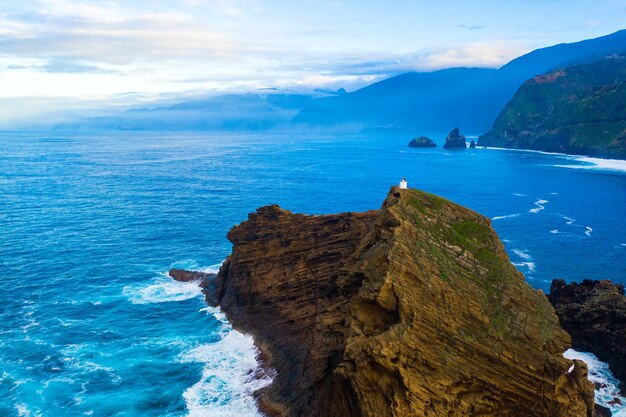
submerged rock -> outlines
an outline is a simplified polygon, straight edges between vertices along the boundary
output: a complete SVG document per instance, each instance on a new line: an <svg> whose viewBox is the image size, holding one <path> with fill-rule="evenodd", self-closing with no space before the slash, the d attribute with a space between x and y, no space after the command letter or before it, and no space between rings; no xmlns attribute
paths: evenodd
<svg viewBox="0 0 626 417"><path fill-rule="evenodd" d="M583 362L566 360L562 354L570 345L570 337L559 325L556 315L544 294L531 288L511 263L488 218L439 197L414 190L403 190L393 187L379 211L312 216L291 213L276 206L261 207L226 235L234 246L207 295L208 302L221 307L235 328L253 335L266 363L278 372L272 384L256 393L262 410L272 416L295 417L514 416L537 417L590 417L593 412L593 386L587 379L587 367Z"/></svg>
<svg viewBox="0 0 626 417"><path fill-rule="evenodd" d="M427 148L436 147L436 144L429 138L424 136L420 136L422 137L415 138L410 141L408 145L409 147L420 148Z"/></svg>
<svg viewBox="0 0 626 417"><path fill-rule="evenodd" d="M608 363L613 374L621 381L622 385L626 384L626 298L623 284L617 285L608 280L584 280L580 283L566 284L564 280L558 279L552 282L549 299L555 308L562 327L571 335L573 348L593 353L601 360Z"/></svg>
<svg viewBox="0 0 626 417"><path fill-rule="evenodd" d="M454 128L448 135L446 138L444 146L445 149L466 149L466 143L465 136L461 135L458 128Z"/></svg>

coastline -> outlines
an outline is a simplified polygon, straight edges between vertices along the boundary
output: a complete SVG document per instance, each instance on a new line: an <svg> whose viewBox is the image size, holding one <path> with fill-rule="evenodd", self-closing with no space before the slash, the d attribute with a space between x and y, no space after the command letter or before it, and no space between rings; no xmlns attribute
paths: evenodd
<svg viewBox="0 0 626 417"><path fill-rule="evenodd" d="M580 162L593 164L595 165L554 165L558 167L576 169L593 169L622 172L626 173L626 159L607 158L584 155L562 153L542 151L538 150L513 148L478 146L477 145L476 150L488 150L505 151L526 152L563 157L564 159L573 160Z"/></svg>

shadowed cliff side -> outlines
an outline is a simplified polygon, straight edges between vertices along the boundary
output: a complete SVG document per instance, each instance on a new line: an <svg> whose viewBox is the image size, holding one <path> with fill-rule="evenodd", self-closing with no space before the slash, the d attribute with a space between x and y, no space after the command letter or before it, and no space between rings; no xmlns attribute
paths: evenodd
<svg viewBox="0 0 626 417"><path fill-rule="evenodd" d="M562 329L546 297L526 284L522 275L512 266L488 219L481 215L436 196L414 190L392 188L380 211L318 216L295 215L276 206L263 207L228 233L234 249L207 291L207 301L222 308L236 329L253 334L269 365L278 371L273 383L258 394L262 410L272 415L317 417L476 416L581 417L593 415L593 386L586 380L587 370L583 362L565 360L561 353L569 347L570 337Z"/></svg>
<svg viewBox="0 0 626 417"><path fill-rule="evenodd" d="M558 279L552 282L549 299L554 306L562 327L572 336L572 344L575 349L592 352L601 360L607 362L615 376L622 382L622 387L626 386L626 298L623 284L614 284L610 281L585 280L581 283L574 283L566 284L564 280Z"/></svg>

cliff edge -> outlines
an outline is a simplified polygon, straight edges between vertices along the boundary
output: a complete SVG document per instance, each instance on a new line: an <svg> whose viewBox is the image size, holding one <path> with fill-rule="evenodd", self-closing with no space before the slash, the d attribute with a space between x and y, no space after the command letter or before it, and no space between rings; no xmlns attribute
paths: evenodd
<svg viewBox="0 0 626 417"><path fill-rule="evenodd" d="M468 416L585 417L593 414L593 386L588 381L585 363L566 359L561 355L570 345L570 336L560 327L554 311L544 294L531 288L510 262L501 243L487 218L439 197L414 190L400 190L393 187L379 211L313 216L294 214L275 206L263 207L227 234L234 247L215 280L206 289L209 303L220 306L236 329L252 334L264 354L265 363L278 371L272 384L257 393L261 409L272 416L337 417Z"/></svg>

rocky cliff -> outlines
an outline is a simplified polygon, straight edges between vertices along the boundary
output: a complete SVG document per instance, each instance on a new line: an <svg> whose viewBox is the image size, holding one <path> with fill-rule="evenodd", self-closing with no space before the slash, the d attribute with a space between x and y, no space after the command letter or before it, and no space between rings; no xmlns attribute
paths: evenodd
<svg viewBox="0 0 626 417"><path fill-rule="evenodd" d="M626 158L626 55L615 55L590 63L564 68L542 75L537 76L524 83L496 120L491 131L480 137L478 144L484 146L515 148L619 158Z"/></svg>
<svg viewBox="0 0 626 417"><path fill-rule="evenodd" d="M561 329L554 311L543 293L533 290L511 263L487 218L439 197L414 190L400 190L393 187L379 211L313 216L294 214L275 206L263 207L227 234L234 248L207 292L207 301L222 308L236 329L253 334L266 362L278 372L273 383L257 394L263 411L274 416L333 417L464 416L584 417L593 415L593 387L587 380L585 363L564 359L562 353L571 344L568 334Z"/></svg>
<svg viewBox="0 0 626 417"><path fill-rule="evenodd" d="M598 281L594 280L585 280L581 283L566 284L562 279L553 280L549 298L555 309L563 328L571 335L573 347L579 350L592 352L601 360L607 362L612 372L622 382L622 386L626 386L626 298L623 285L614 284L607 280Z"/></svg>

